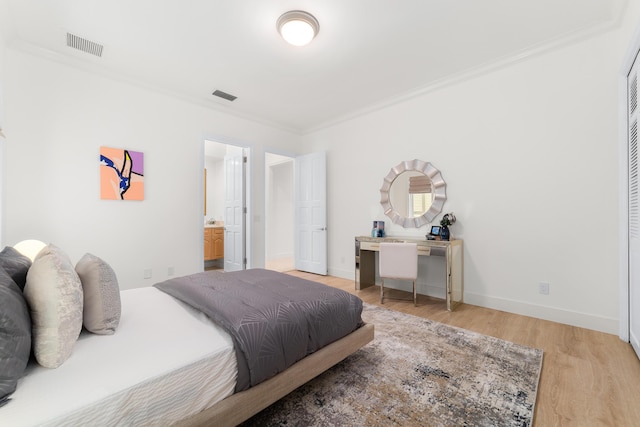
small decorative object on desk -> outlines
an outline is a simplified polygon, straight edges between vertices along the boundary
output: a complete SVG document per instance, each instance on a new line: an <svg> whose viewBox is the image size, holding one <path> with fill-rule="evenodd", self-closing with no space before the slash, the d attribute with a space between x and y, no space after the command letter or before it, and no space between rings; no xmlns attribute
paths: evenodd
<svg viewBox="0 0 640 427"><path fill-rule="evenodd" d="M371 234L371 237L385 237L384 225L384 221L373 221L373 226Z"/></svg>
<svg viewBox="0 0 640 427"><path fill-rule="evenodd" d="M450 235L449 226L456 222L456 218L453 212L444 215L440 222L441 228L440 233L441 239L446 241L450 240Z"/></svg>

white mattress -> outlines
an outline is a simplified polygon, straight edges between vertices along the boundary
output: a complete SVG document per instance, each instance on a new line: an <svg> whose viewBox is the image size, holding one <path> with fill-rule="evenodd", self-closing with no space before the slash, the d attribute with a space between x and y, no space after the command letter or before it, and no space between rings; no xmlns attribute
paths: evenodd
<svg viewBox="0 0 640 427"><path fill-rule="evenodd" d="M32 362L8 404L0 408L0 426L24 426L43 425L50 426L167 425L199 412L234 392L237 373L236 359L231 337L202 314L155 288L143 288L121 291L122 315L119 327L113 336L100 336L83 331L69 359L56 369L46 369Z"/></svg>

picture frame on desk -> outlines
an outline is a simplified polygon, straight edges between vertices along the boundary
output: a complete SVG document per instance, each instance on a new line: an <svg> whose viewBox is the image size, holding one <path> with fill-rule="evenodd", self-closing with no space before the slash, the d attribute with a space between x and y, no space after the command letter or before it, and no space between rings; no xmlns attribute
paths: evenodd
<svg viewBox="0 0 640 427"><path fill-rule="evenodd" d="M436 225L432 225L431 228L430 233L426 236L427 240L441 240L440 235L441 230L441 226Z"/></svg>

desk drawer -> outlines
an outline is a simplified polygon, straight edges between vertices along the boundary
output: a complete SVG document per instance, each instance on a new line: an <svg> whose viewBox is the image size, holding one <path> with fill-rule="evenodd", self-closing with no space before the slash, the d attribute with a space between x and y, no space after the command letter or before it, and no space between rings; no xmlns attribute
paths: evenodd
<svg viewBox="0 0 640 427"><path fill-rule="evenodd" d="M363 250L375 251L379 251L379 248L380 244L378 243L370 242L366 242L362 241L364 242L360 242L360 249Z"/></svg>
<svg viewBox="0 0 640 427"><path fill-rule="evenodd" d="M360 249L362 250L375 251L379 251L380 247L380 243L376 242L366 242L362 241L364 242L360 242ZM417 249L419 256L430 256L432 247L426 246L421 246L419 245Z"/></svg>

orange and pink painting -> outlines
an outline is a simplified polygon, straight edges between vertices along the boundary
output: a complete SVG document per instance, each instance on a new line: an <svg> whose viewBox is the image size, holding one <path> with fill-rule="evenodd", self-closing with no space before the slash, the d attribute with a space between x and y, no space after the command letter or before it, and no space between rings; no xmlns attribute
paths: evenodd
<svg viewBox="0 0 640 427"><path fill-rule="evenodd" d="M104 147L100 147L100 188L101 199L120 200L144 200L144 154L141 152L123 149Z"/></svg>

